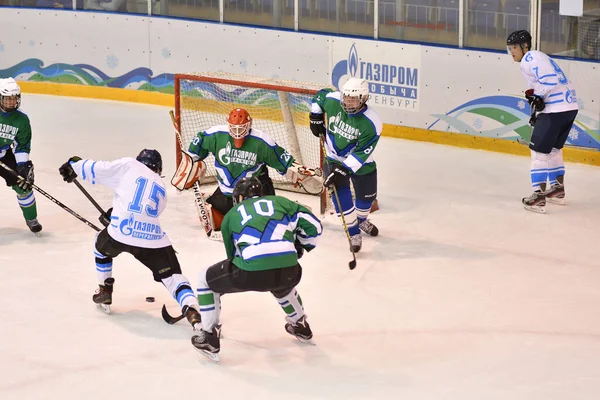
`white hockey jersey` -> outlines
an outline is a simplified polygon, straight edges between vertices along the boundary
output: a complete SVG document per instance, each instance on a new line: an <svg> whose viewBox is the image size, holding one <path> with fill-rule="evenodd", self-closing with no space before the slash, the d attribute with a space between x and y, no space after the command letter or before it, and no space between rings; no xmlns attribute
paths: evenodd
<svg viewBox="0 0 600 400"><path fill-rule="evenodd" d="M528 83L530 88L534 89L534 94L543 98L545 105L545 109L540 113L554 113L574 110L578 109L575 87L555 61L544 53L536 50L531 50L525 54L520 63L520 69Z"/></svg>
<svg viewBox="0 0 600 400"><path fill-rule="evenodd" d="M113 208L108 232L111 237L119 242L129 245L145 248L162 248L172 244L160 225L159 216L165 208L167 203L167 197L164 183L161 177L146 166L133 158L122 158L114 161L106 161L82 160L71 164L79 178L93 184L100 184L113 189L114 193L112 206Z"/></svg>

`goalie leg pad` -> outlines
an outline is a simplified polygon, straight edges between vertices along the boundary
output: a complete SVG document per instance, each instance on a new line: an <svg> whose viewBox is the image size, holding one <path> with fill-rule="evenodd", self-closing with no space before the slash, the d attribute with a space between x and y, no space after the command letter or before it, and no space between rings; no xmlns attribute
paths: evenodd
<svg viewBox="0 0 600 400"><path fill-rule="evenodd" d="M211 213L211 217L213 229L215 231L220 231L221 229L222 222L224 218L224 215L220 212L214 208L210 207Z"/></svg>

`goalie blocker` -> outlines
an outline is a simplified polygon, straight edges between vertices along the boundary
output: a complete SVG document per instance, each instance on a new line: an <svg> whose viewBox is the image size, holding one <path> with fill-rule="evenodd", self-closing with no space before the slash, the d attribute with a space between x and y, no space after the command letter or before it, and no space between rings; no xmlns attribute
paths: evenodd
<svg viewBox="0 0 600 400"><path fill-rule="evenodd" d="M206 167L204 161L194 162L191 155L182 150L181 155L181 161L170 183L176 188L181 191L192 188L192 186L204 176L206 172Z"/></svg>

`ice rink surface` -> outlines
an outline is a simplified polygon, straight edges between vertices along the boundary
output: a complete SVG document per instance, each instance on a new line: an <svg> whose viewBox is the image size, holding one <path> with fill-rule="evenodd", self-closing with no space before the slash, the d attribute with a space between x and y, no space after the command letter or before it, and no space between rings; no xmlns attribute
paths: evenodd
<svg viewBox="0 0 600 400"><path fill-rule="evenodd" d="M114 262L115 292L111 316L97 312L90 298L97 286L93 253L94 231L42 196L36 193L43 235L37 238L26 228L12 189L0 189L0 306L0 398L8 400L151 399L402 399L505 400L597 399L600 394L600 168L568 163L566 181L568 206L549 205L546 216L525 211L519 200L530 193L529 158L383 138L374 154L378 164L380 210L371 217L382 233L376 238L364 237L356 271L349 271L350 252L339 221L330 216L324 219L324 233L317 249L300 260L305 272L299 288L314 335L315 346L302 345L284 331L284 313L271 295L255 293L224 296L220 366L200 357L189 342L193 332L186 320L170 327L159 316L163 302L176 315L179 307L162 286L153 282L151 273L129 255L118 256ZM31 118L34 135L31 158L35 164L36 184L96 224L98 212L73 184L64 183L56 170L72 155L105 161L137 154L142 148L156 148L163 154L167 182L174 171L174 134L166 107L23 94L23 109ZM207 240L198 223L191 194L178 195L168 184L169 203L160 220L175 246L184 274L195 284L199 270L224 258L223 244ZM106 209L113 195L108 189L84 184ZM316 197L290 195L316 208ZM145 296L156 296L156 303L145 303Z"/></svg>

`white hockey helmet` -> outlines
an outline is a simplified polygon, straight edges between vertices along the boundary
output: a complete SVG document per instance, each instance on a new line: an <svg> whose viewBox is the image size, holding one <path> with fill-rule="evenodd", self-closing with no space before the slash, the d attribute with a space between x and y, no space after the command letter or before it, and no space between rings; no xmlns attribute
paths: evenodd
<svg viewBox="0 0 600 400"><path fill-rule="evenodd" d="M20 88L16 81L12 78L7 78L5 79L0 79L0 108L5 112L15 111L19 108L21 101L21 93Z"/></svg>
<svg viewBox="0 0 600 400"><path fill-rule="evenodd" d="M352 77L343 86L341 92L342 96L341 101L341 105L344 111L349 115L354 114L362 110L369 97L369 87L368 82L364 79Z"/></svg>

